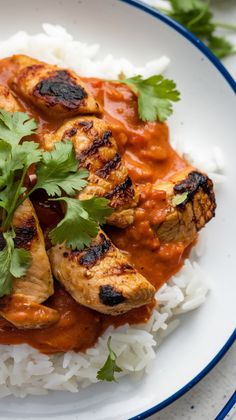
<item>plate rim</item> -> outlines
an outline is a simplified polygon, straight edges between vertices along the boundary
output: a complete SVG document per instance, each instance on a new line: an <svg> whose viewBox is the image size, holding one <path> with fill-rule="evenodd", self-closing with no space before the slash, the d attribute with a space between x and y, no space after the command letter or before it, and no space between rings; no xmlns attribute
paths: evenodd
<svg viewBox="0 0 236 420"><path fill-rule="evenodd" d="M232 89L235 94L236 92L236 82L221 62L204 43L184 27L180 24L169 17L161 13L156 9L143 3L139 0L116 0L118 1L139 9L145 13L151 15L158 20L164 22L167 26L171 27L201 51L204 55L216 68L228 84ZM128 419L130 420L140 420L145 419L166 407L178 399L193 387L211 371L226 353L236 340L236 327L223 346L208 364L192 379L180 389L176 392L161 402L139 414Z"/></svg>

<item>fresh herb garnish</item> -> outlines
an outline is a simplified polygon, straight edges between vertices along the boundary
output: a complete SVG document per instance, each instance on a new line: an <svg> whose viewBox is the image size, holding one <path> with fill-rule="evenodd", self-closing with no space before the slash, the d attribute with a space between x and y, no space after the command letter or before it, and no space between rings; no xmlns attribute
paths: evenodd
<svg viewBox="0 0 236 420"><path fill-rule="evenodd" d="M222 59L226 57L227 56L234 54L236 51L234 46L227 40L223 37L210 36L208 40L208 46L216 56L220 59Z"/></svg>
<svg viewBox="0 0 236 420"><path fill-rule="evenodd" d="M64 217L58 224L49 234L52 244L62 243L66 240L66 246L75 249L82 250L84 247L89 245L91 241L91 237L96 237L99 231L99 225L104 223L107 216L108 216L112 213L112 209L108 207L109 201L108 199L95 197L87 200L79 200L74 198L62 197L57 199L65 202L67 206L67 209Z"/></svg>
<svg viewBox="0 0 236 420"><path fill-rule="evenodd" d="M154 121L158 119L162 122L166 120L173 112L172 102L176 102L180 100L180 94L178 90L176 90L176 85L173 80L166 79L161 75L155 75L150 77L146 79L144 79L139 75L134 77L126 79L121 79L120 82L125 84L129 86L138 96L138 109L140 118L144 121Z"/></svg>
<svg viewBox="0 0 236 420"><path fill-rule="evenodd" d="M107 343L107 345L109 353L106 361L102 368L97 372L97 379L101 380L102 381L106 381L110 382L115 381L116 383L115 375L114 377L115 372L122 372L122 369L116 364L117 356L113 350L111 348L111 336L109 336Z"/></svg>
<svg viewBox="0 0 236 420"><path fill-rule="evenodd" d="M61 196L62 191L71 196L75 195L75 193L82 190L87 184L86 178L88 177L88 171L85 169L78 169L78 161L76 160L72 142L69 141L64 143L60 142L56 143L54 149L50 152L43 152L41 160L37 166L36 172L37 180L34 190L42 188L46 191L49 196Z"/></svg>
<svg viewBox="0 0 236 420"><path fill-rule="evenodd" d="M212 13L209 7L209 3L202 0L168 0L172 8L171 10L157 8L184 26L195 35L201 39L214 53L217 57L221 59L235 53L236 50L232 44L223 37L217 36L215 30L219 28L236 31L236 26L230 24L218 22L214 22Z"/></svg>
<svg viewBox="0 0 236 420"><path fill-rule="evenodd" d="M10 143L11 145L15 145L19 143L22 138L29 135L34 134L37 127L36 121L29 118L28 114L21 112L17 112L13 113L0 109L0 138L5 141Z"/></svg>
<svg viewBox="0 0 236 420"><path fill-rule="evenodd" d="M13 230L3 233L3 237L5 241L5 247L0 252L0 297L5 295L11 293L12 287L12 279L18 277L23 276L26 272L31 262L31 258L30 253L23 249L15 249L13 240L15 235Z"/></svg>
<svg viewBox="0 0 236 420"><path fill-rule="evenodd" d="M67 210L64 218L53 230L50 234L53 244L65 242L67 246L80 250L87 246L97 234L100 224L105 222L105 218L112 213L112 209L108 206L109 201L103 198L95 197L89 200L82 201L78 199L67 197L62 197L63 195L74 196L87 185L88 172L84 169L79 169L73 146L70 141L56 143L54 148L50 153L40 149L38 144L32 141L24 141L25 137L34 134L37 127L37 123L26 114L21 112L11 113L0 109L0 197L1 219L1 230L5 247L0 252L0 296L11 293L14 278L18 278L25 275L31 262L31 255L29 251L15 248L14 241L15 235L13 223L14 214L18 207L37 189L44 189L48 195L65 201L67 205ZM33 163L35 166L36 182L34 186L25 187L28 170Z"/></svg>
<svg viewBox="0 0 236 420"><path fill-rule="evenodd" d="M23 249L15 249L14 244L15 233L12 224L13 215L17 207L17 202L26 189L23 185L28 167L40 159L41 152L36 150L38 146L31 141L27 147L24 142L21 146L19 143L23 137L33 134L36 128L36 122L32 119L30 120L27 114L18 112L14 113L10 113L0 109L0 194L1 220L1 229L4 242L4 247L0 252L0 297L11 292L13 279L24 275L29 267L31 260L31 254L27 251Z"/></svg>
<svg viewBox="0 0 236 420"><path fill-rule="evenodd" d="M173 196L175 197L172 198L172 204L173 206L177 206L181 204L186 200L188 196L188 192L187 191L181 194L177 194Z"/></svg>

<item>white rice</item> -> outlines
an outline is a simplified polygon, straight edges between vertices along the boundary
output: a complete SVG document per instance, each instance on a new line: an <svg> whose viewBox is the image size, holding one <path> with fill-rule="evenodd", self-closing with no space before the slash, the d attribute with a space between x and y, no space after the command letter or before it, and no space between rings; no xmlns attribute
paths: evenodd
<svg viewBox="0 0 236 420"><path fill-rule="evenodd" d="M122 71L128 77L139 74L148 77L157 73L162 73L170 62L169 58L162 56L161 58L147 62L144 67L135 67L128 59L124 58L116 59L110 54L101 59L99 58L100 50L100 45L96 44L90 45L74 40L72 36L62 27L57 25L53 25L45 23L43 26L44 33L34 35L30 35L23 31L18 32L7 40L0 42L0 59L15 54L26 54L49 63L72 68L75 71L82 76L116 79Z"/></svg>
<svg viewBox="0 0 236 420"><path fill-rule="evenodd" d="M193 252L191 260L186 260L184 266L181 271L159 290L156 296L158 305L147 324L135 326L126 325L115 329L109 328L99 340L95 347L90 349L85 353L68 352L60 355L46 356L27 345L20 345L0 346L0 397L11 395L18 397L24 397L28 394L38 395L45 394L50 390L66 390L72 392L97 382L96 376L97 372L105 362L107 355L107 336L112 335L112 346L118 357L117 363L123 370L117 377L129 375L139 379L145 371L148 372L156 355L156 350L162 340L178 326L179 322L176 316L194 309L204 303L208 290L208 282L197 261L203 250L201 241ZM116 78L122 72L129 76L140 74L146 77L156 73L163 73L170 60L165 56L147 63L143 68L137 68L125 58L116 59L111 55L106 56L101 60L98 56L100 45L88 45L74 40L63 27L43 24L44 33L31 36L24 32L19 32L7 40L0 42L0 58L16 53L23 53L48 62L72 68L81 75L105 78ZM222 180L224 165L220 148L215 148L211 157L205 163L205 167L195 155L194 161L195 165L214 175L214 179ZM187 149L185 156L193 163L193 158Z"/></svg>

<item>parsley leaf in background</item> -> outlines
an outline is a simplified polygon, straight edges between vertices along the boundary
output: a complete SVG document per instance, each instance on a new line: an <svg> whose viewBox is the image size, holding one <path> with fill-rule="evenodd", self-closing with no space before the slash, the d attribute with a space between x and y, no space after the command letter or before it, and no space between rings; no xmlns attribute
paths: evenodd
<svg viewBox="0 0 236 420"><path fill-rule="evenodd" d="M49 232L49 237L53 244L61 243L65 242L66 246L75 249L81 250L90 244L92 238L96 237L99 231L99 224L105 222L105 218L112 213L112 209L108 207L109 202L110 201L104 198L94 197L88 200L79 200L74 198L64 197L55 199L64 201L67 205L67 209L64 217L53 230Z"/></svg>
<svg viewBox="0 0 236 420"><path fill-rule="evenodd" d="M73 195L78 191L82 190L87 184L86 178L88 177L88 171L85 169L78 169L78 162L76 159L72 142L68 141L69 142L61 142L55 143L54 149L50 152L44 152L41 161L37 167L36 173L37 177L37 182L34 189L43 188L49 196L61 196L62 190L69 195Z"/></svg>
<svg viewBox="0 0 236 420"><path fill-rule="evenodd" d="M107 345L109 353L106 361L102 368L97 372L97 379L104 381L110 381L108 382L115 381L116 383L115 375L114 377L115 372L122 372L122 369L117 365L116 361L117 357L114 351L112 350L111 345L111 335L108 339Z"/></svg>
<svg viewBox="0 0 236 420"><path fill-rule="evenodd" d="M168 15L172 18L177 21L202 40L213 52L219 59L221 59L235 53L236 50L232 44L223 37L216 36L215 32L217 28L220 28L228 30L236 31L236 26L230 24L218 22L214 22L212 13L209 7L209 2L201 0L168 0L173 10L170 10L157 8Z"/></svg>
<svg viewBox="0 0 236 420"><path fill-rule="evenodd" d="M179 101L180 97L180 93L176 89L176 84L172 80L166 79L161 75L152 76L146 79L144 79L139 75L134 77L126 79L122 79L120 82L125 84L129 86L138 96L138 109L140 118L144 121L154 121L158 119L162 122L166 120L173 112L172 106L172 102Z"/></svg>
<svg viewBox="0 0 236 420"><path fill-rule="evenodd" d="M216 56L220 59L222 59L230 55L235 53L235 49L233 45L228 41L225 38L221 37L211 36L209 39L208 46Z"/></svg>
<svg viewBox="0 0 236 420"><path fill-rule="evenodd" d="M191 11L193 9L201 9L202 7L202 1L200 0L169 0L174 10L182 11L187 12Z"/></svg>

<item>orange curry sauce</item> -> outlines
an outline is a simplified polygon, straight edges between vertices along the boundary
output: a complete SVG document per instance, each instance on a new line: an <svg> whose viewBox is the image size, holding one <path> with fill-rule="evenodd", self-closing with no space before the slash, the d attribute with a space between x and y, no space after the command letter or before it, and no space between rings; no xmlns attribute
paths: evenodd
<svg viewBox="0 0 236 420"><path fill-rule="evenodd" d="M169 135L167 126L158 122L144 123L139 120L137 110L137 99L127 86L94 79L83 79L94 96L104 106L104 113L103 118L110 124L121 154L133 181L140 185L141 193L140 201L136 211L134 224L124 230L108 227L106 231L116 246L127 253L130 260L136 267L157 289L175 273L180 269L189 250L181 243L160 245L150 226L150 221L161 221L165 203L165 193L160 191L153 191L152 184L157 180L168 179L171 175L187 166L186 162L178 156L169 143ZM109 325L121 325L125 323L139 323L147 321L151 314L154 304L135 309L123 315L114 317L100 314L76 303L72 298L60 285L56 283L54 294L45 304L60 311L61 317L58 323L46 329L32 330L19 330L0 317L0 344L11 344L28 343L45 353L52 353L71 350L82 351L89 347L94 345L97 339ZM40 142L40 133L53 131L62 124L63 120L51 121L32 106L19 99L23 109L37 119L39 126L37 138ZM58 222L59 213L57 208L40 206L40 197L35 197L34 203L42 228L47 228ZM12 63L8 58L0 61L0 83L10 86L10 82L14 69Z"/></svg>

